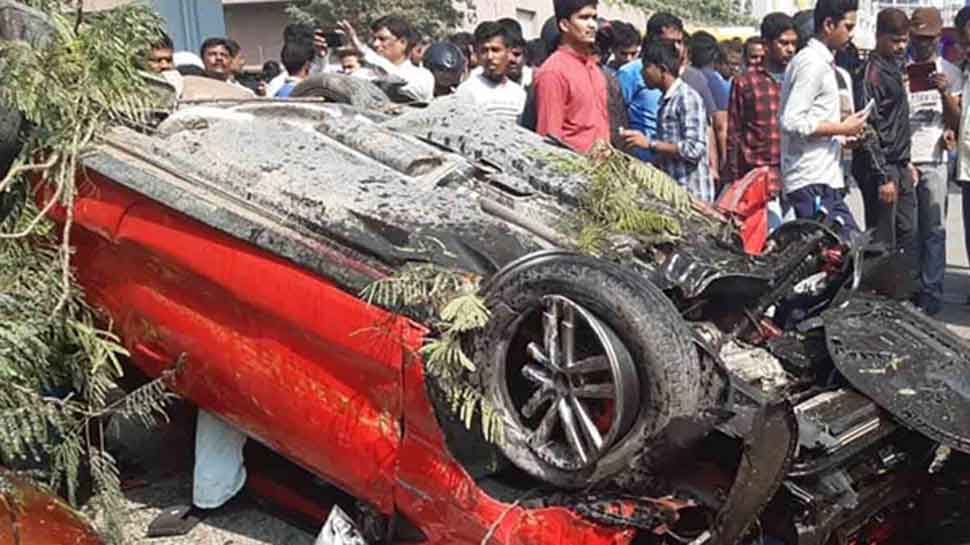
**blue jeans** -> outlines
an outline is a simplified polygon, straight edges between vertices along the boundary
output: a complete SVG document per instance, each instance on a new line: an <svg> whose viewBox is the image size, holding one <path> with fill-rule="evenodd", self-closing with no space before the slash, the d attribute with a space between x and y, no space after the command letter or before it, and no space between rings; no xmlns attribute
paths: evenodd
<svg viewBox="0 0 970 545"><path fill-rule="evenodd" d="M943 284L946 266L946 220L948 197L948 165L944 163L927 163L918 165L920 176L916 190L917 194L918 232L918 251L920 266L921 292L919 298L919 305L931 315L940 311L943 303Z"/></svg>
<svg viewBox="0 0 970 545"><path fill-rule="evenodd" d="M821 214L826 215L829 223L841 225L845 232L855 231L859 230L851 211L845 202L843 192L824 184L813 184L786 194L784 198L785 209L793 208L797 219L815 219Z"/></svg>

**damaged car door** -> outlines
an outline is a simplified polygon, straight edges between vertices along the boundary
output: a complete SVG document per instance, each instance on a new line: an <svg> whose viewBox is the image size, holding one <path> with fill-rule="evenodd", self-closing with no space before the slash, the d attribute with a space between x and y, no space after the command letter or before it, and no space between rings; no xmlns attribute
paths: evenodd
<svg viewBox="0 0 970 545"><path fill-rule="evenodd" d="M401 320L361 301L319 276L123 188L99 184L95 175L93 185L79 198L78 209L98 209L104 195L121 201L111 207L125 211L119 223L114 214L103 214L104 226L90 216L75 230L78 249L75 265L92 301L109 312L136 365L153 377L179 364L175 387L177 392L243 430L247 434L385 513L391 511L393 473L400 441L402 349L393 332Z"/></svg>

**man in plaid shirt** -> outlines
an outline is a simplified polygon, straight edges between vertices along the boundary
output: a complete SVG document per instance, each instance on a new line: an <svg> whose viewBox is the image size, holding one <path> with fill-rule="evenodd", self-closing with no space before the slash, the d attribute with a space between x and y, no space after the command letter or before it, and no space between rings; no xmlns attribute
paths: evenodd
<svg viewBox="0 0 970 545"><path fill-rule="evenodd" d="M708 131L707 114L702 97L681 79L681 59L674 45L655 40L644 45L642 53L642 71L646 87L664 92L659 104L657 134L655 141L637 131L625 130L621 135L628 147L638 147L655 152L655 164L700 200L710 202L714 200L715 190L708 163Z"/></svg>
<svg viewBox="0 0 970 545"><path fill-rule="evenodd" d="M795 54L798 36L794 20L784 13L771 13L764 18L761 25L761 33L766 52L764 63L750 67L748 71L734 79L728 110L727 160L722 178L727 183L739 180L755 168L770 167L773 185L780 186L781 136L778 118L781 105L781 86L786 68Z"/></svg>

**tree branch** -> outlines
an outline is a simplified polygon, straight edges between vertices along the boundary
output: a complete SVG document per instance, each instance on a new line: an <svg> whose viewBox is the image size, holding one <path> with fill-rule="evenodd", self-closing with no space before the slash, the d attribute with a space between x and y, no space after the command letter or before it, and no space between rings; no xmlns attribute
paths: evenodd
<svg viewBox="0 0 970 545"><path fill-rule="evenodd" d="M47 170L54 166L61 156L57 153L52 153L44 163L35 163L13 166L0 183L0 191L6 191L14 178L23 173L41 171Z"/></svg>

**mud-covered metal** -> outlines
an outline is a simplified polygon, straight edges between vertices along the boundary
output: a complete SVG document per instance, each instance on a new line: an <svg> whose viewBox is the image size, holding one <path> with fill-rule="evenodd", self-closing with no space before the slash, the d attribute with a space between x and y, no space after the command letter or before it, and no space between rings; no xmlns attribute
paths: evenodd
<svg viewBox="0 0 970 545"><path fill-rule="evenodd" d="M824 315L828 347L835 364L850 383L892 414L903 424L957 450L970 453L970 347L947 331L944 326L922 315L911 305L879 297L857 294Z"/></svg>
<svg viewBox="0 0 970 545"><path fill-rule="evenodd" d="M718 512L712 529L709 543L713 545L734 545L742 539L750 527L756 521L782 484L792 462L798 440L797 424L790 404L786 401L767 401L758 393L742 385L737 385L740 394L735 401L735 409L746 414L747 429L735 430L742 433L742 454L733 485Z"/></svg>
<svg viewBox="0 0 970 545"><path fill-rule="evenodd" d="M142 194L216 228L301 264L356 292L375 277L371 272L348 270L347 261L361 263L379 275L409 262L433 262L485 274L518 257L549 244L515 224L496 218L477 204L488 196L477 190L479 170L466 160L399 133L385 129L349 107L338 105L292 105L283 112L277 104L247 104L223 108L199 106L174 113L151 137L120 127L106 137L102 146L84 159L85 166Z"/></svg>

